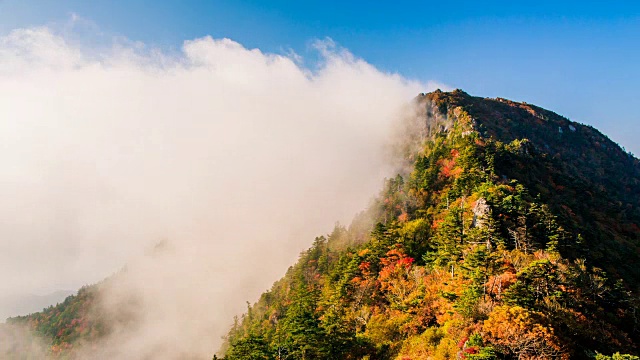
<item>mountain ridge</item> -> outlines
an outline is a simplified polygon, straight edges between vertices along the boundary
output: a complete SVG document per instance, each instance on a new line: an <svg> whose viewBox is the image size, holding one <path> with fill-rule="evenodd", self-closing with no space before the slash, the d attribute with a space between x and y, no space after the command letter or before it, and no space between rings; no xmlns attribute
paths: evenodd
<svg viewBox="0 0 640 360"><path fill-rule="evenodd" d="M460 90L422 94L415 99L422 127L409 126L408 138L421 144L419 152L404 143L404 154L412 164L412 171L389 179L370 215L375 218L368 240L354 243L351 229L337 228L327 237L317 238L311 249L302 253L298 263L235 324L227 338L226 358L338 358L403 359L594 358L598 352L636 352L638 334L637 318L638 270L634 268L640 252L639 210L640 170L637 159L595 129L533 105L502 99L475 98Z"/></svg>
<svg viewBox="0 0 640 360"><path fill-rule="evenodd" d="M528 103L475 97L460 90L419 94L414 100L416 115L408 118L398 146L408 170L387 180L377 199L347 227L338 225L329 235L316 237L310 249L302 253L297 263L235 321L218 356L228 359L503 359L590 358L620 352L637 355L640 330L637 317L640 270L632 266L640 260L640 161L595 129ZM44 314L40 313L12 319L13 324L26 324L53 342L55 357L73 354L74 345L105 334L104 316L93 322L89 305L99 288L90 287Z"/></svg>

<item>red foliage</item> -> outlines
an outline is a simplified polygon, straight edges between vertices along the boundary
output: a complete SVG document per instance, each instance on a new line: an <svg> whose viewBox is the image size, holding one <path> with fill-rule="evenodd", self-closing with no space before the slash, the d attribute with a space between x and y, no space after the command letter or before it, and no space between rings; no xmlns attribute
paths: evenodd
<svg viewBox="0 0 640 360"><path fill-rule="evenodd" d="M443 159L438 161L438 165L441 167L440 172L444 177L449 177L452 175L452 171L455 166L455 160L453 159Z"/></svg>
<svg viewBox="0 0 640 360"><path fill-rule="evenodd" d="M410 267L416 259L407 256L401 249L392 249L386 253L387 257L380 260L385 267L389 267L392 271L397 266Z"/></svg>
<svg viewBox="0 0 640 360"><path fill-rule="evenodd" d="M463 352L467 354L477 354L479 351L477 347L470 347L463 350Z"/></svg>
<svg viewBox="0 0 640 360"><path fill-rule="evenodd" d="M360 271L364 274L362 275L369 275L370 273L371 263L369 262L362 262L359 266Z"/></svg>
<svg viewBox="0 0 640 360"><path fill-rule="evenodd" d="M416 259L407 256L401 249L393 249L386 253L387 257L379 259L384 267L380 270L379 275L379 279L383 288L389 285L386 282L393 278L400 272L405 272L409 270Z"/></svg>

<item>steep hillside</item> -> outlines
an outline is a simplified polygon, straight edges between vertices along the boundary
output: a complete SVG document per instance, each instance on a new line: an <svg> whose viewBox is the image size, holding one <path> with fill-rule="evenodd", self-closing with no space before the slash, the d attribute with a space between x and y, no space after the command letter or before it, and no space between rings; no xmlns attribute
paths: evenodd
<svg viewBox="0 0 640 360"><path fill-rule="evenodd" d="M0 324L0 359L41 359L46 357L60 359L85 359L75 351L85 345L89 346L83 350L90 352L102 340L116 328L122 329L128 326L135 326L140 310L138 299L125 298L115 306L104 307L102 294L113 291L111 286L126 269L96 284L82 287L75 295L70 295L62 302L48 307L39 312L7 319L7 324ZM2 341L6 335L7 341Z"/></svg>
<svg viewBox="0 0 640 360"><path fill-rule="evenodd" d="M338 227L328 236L318 237L294 266L235 323L220 354L227 359L510 359L591 358L617 352L637 354L640 337L637 315L640 271L636 266L640 253L640 162L592 127L572 122L554 113L532 105L505 100L474 97L459 91L422 94L416 100L420 122L406 137L420 146L403 145L412 170L388 180L376 203L348 228Z"/></svg>
<svg viewBox="0 0 640 360"><path fill-rule="evenodd" d="M105 331L105 320L97 318L95 310L96 295L99 290L99 284L81 288L76 295L69 296L61 303L47 307L40 312L24 316L20 316L8 319L7 325L25 325L35 331L36 335L51 342L49 352L53 355L58 355L69 351L77 340L90 341L103 335Z"/></svg>
<svg viewBox="0 0 640 360"><path fill-rule="evenodd" d="M574 246L570 243L560 244L563 255L573 258L585 258L636 284L640 279L640 269L634 265L640 258L640 228L640 162L594 128L571 121L550 111L525 103L518 103L503 99L487 99L470 96L460 90L449 93L435 92L420 98L421 103L430 102L441 110L460 107L473 119L473 126L482 138L493 139L505 144L520 140L527 141L522 147L525 154L500 156L494 165L497 175L510 180L514 179L526 187L531 195L539 196L542 203L548 204L564 226L584 246Z"/></svg>

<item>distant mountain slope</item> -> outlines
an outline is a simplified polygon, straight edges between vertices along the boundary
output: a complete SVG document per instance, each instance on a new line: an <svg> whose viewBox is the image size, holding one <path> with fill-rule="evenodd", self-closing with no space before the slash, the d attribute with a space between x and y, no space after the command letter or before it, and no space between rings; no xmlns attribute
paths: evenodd
<svg viewBox="0 0 640 360"><path fill-rule="evenodd" d="M62 302L56 305L52 305L39 312L23 316L16 316L7 320L7 326L25 326L33 330L35 335L50 343L49 354L55 356L65 353L72 348L73 344L79 341L91 341L101 337L106 331L105 319L95 311L97 293L100 289L100 285L92 285L80 289L76 295L70 295ZM11 355L20 358L18 354L27 349L18 349Z"/></svg>
<svg viewBox="0 0 640 360"><path fill-rule="evenodd" d="M123 269L113 275L96 284L82 287L76 294L68 296L60 303L46 307L42 311L23 316L8 318L6 324L0 324L0 335L7 334L9 339L13 338L15 343L0 341L0 359L42 359L41 353L45 353L47 357L67 359L84 359L96 349L99 342L104 340L117 329L123 330L135 325L141 310L139 302L131 296L124 296L114 303L105 304L105 295L113 294L115 285L127 269ZM25 336L27 330L31 332L29 336ZM109 357L103 354L102 358ZM82 348L82 352L77 351Z"/></svg>
<svg viewBox="0 0 640 360"><path fill-rule="evenodd" d="M71 291L61 290L45 295L35 295L31 294L16 296L0 296L0 322L11 316L24 315L36 312L51 305L61 302L68 296L74 293Z"/></svg>
<svg viewBox="0 0 640 360"><path fill-rule="evenodd" d="M532 105L505 100L474 97L459 91L425 93L416 98L419 126L410 126L404 140L418 143L401 144L412 170L388 180L375 205L348 228L337 227L329 236L316 238L312 247L301 255L297 264L236 321L220 354L228 360L239 359L540 359L594 358L599 353L625 352L637 354L640 331L637 317L640 244L640 166L638 160L593 128Z"/></svg>

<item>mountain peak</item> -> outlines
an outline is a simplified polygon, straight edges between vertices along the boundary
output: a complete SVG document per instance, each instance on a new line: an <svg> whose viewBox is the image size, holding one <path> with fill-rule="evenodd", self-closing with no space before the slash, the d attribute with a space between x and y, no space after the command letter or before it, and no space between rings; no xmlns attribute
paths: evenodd
<svg viewBox="0 0 640 360"><path fill-rule="evenodd" d="M416 99L418 119L411 121L405 141L421 143L417 146L403 144L403 153L413 165L410 172L389 179L376 204L368 212L374 221L368 240L357 242L352 228L335 231L327 238L317 238L312 248L302 254L297 264L261 298L229 333L225 358L233 360L274 353L323 358L462 358L485 359L512 358L545 359L592 358L595 352L637 351L638 329L634 318L640 271L635 265L640 261L640 173L637 159L592 127L574 122L547 109L523 102L477 97L458 89L420 94Z"/></svg>

